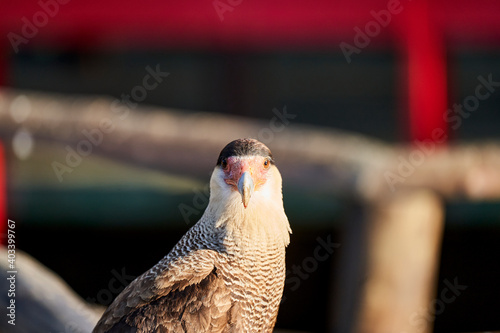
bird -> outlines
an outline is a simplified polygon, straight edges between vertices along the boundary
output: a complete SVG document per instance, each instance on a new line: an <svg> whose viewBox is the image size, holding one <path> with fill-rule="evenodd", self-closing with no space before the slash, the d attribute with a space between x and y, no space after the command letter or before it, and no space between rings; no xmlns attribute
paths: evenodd
<svg viewBox="0 0 500 333"><path fill-rule="evenodd" d="M154 266L129 284L115 299L103 314L94 329L93 333L112 332L134 332L138 333L157 332L273 332L284 288L286 272L285 263L285 251L290 242L291 227L284 210L282 190L282 178L269 148L257 139L243 138L228 143L220 153L210 179L210 194L208 206L199 221L188 230L168 254Z"/></svg>

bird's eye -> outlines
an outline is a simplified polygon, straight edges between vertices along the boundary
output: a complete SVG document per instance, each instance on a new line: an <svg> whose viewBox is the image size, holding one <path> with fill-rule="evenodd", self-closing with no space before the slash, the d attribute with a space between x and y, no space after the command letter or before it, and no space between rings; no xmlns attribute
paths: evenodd
<svg viewBox="0 0 500 333"><path fill-rule="evenodd" d="M270 166L270 162L269 159L265 159L264 164L263 165L265 169L266 167L266 169Z"/></svg>
<svg viewBox="0 0 500 333"><path fill-rule="evenodd" d="M225 159L222 159L221 163L221 167L224 169L228 168L227 167L227 159L223 158Z"/></svg>

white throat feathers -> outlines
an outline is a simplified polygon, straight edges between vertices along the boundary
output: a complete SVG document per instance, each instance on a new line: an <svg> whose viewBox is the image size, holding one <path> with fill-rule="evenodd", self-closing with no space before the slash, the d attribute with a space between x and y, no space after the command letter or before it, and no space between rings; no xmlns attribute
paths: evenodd
<svg viewBox="0 0 500 333"><path fill-rule="evenodd" d="M213 171L210 182L210 198L208 206L201 220L213 221L215 228L225 228L226 236L238 241L243 245L254 241L279 244L285 247L289 244L291 229L286 215L284 211L282 195L282 178L277 168L273 164L269 170L267 180L260 188L254 192L247 207L244 207L240 193L232 189L225 183L223 170L218 165Z"/></svg>

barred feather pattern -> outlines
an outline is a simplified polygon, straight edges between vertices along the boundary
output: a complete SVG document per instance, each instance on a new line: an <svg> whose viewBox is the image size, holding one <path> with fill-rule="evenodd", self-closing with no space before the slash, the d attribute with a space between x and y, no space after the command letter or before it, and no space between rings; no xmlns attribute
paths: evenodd
<svg viewBox="0 0 500 333"><path fill-rule="evenodd" d="M282 206L281 187L281 177L277 169L273 166L276 179L269 181L273 191L279 190L278 200L274 202L253 197L254 205L244 209L237 194L221 191L217 182L217 167L211 181L211 196L209 205L200 221L189 230L165 258L130 284L115 300L105 312L93 332L197 332L272 332L276 319L285 281L285 249L289 242L290 227Z"/></svg>

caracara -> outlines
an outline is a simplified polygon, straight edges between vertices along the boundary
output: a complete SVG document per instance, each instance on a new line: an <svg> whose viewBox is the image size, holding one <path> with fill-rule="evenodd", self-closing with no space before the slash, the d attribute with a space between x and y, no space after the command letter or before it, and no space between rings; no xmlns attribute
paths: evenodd
<svg viewBox="0 0 500 333"><path fill-rule="evenodd" d="M208 206L200 220L185 234L166 257L131 283L114 301L104 313L93 332L196 332L272 332L275 324L284 286L285 274L285 248L289 243L291 230L284 210L282 196L282 180L269 149L262 143L253 139L239 139L229 143L221 152L210 180L210 198Z"/></svg>

